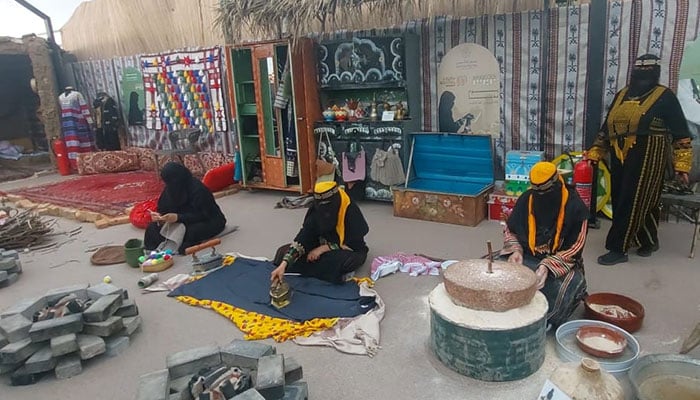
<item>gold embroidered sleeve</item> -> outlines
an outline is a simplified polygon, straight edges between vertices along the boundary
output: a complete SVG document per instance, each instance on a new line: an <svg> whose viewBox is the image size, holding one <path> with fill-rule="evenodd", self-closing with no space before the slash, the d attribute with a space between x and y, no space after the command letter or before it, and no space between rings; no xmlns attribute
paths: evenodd
<svg viewBox="0 0 700 400"><path fill-rule="evenodd" d="M605 158L607 154L610 144L609 140L603 132L599 132L591 148L587 151L587 155L588 159L595 161L599 161Z"/></svg>
<svg viewBox="0 0 700 400"><path fill-rule="evenodd" d="M693 150L690 138L679 139L673 142L673 162L675 171L688 173L690 171L693 159Z"/></svg>

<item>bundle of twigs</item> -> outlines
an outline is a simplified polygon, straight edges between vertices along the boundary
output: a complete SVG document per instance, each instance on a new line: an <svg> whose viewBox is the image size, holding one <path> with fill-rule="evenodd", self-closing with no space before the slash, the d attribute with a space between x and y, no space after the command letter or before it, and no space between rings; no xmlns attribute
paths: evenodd
<svg viewBox="0 0 700 400"><path fill-rule="evenodd" d="M6 214L0 225L0 248L9 249L25 248L37 244L41 243L48 239L48 235L52 232L56 220L48 220L44 219L37 214L31 211L21 211L15 208L3 207L0 211Z"/></svg>

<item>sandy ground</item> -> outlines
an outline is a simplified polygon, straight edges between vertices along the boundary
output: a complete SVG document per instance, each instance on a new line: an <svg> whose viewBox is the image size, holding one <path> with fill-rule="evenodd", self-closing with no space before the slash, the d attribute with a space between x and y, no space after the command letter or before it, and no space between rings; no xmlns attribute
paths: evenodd
<svg viewBox="0 0 700 400"><path fill-rule="evenodd" d="M188 306L166 297L163 293L143 294L136 288L140 272L125 265L98 267L90 265L87 247L105 244L123 244L128 238L140 238L144 232L127 225L97 231L92 224L82 224L82 233L55 251L22 254L24 274L16 284L0 290L0 309L7 308L19 299L43 294L47 289L84 282L96 284L109 274L116 285L127 288L139 306L144 323L126 351L113 358L102 357L84 364L83 374L61 382L50 375L31 387L7 387L7 378L0 383L0 400L59 399L134 399L139 375L163 368L167 354L204 345L224 344L243 335L233 324L212 311ZM387 311L382 326L382 348L375 358L346 355L329 348L303 347L290 342L276 344L278 352L293 356L302 364L312 399L535 399L545 380L560 363L556 354L553 335L549 334L545 364L537 373L521 381L506 383L486 383L467 378L451 371L435 358L429 347L429 313L426 296L440 281L440 277L415 277L399 274L378 280L376 288L386 303ZM631 254L629 263L611 268L597 265L594 259L603 252L603 245L609 222L603 221L602 229L590 231L585 254L589 292L614 291L638 299L647 309L643 328L636 335L645 354L677 352L683 340L700 319L700 297L697 292L700 275L700 259L688 259L692 226L686 223L677 224L674 220L660 226L661 250L646 260ZM497 222L485 221L475 228L413 220L394 217L389 204L367 202L360 205L371 227L367 240L371 249L368 261L360 274L368 274L370 258L399 251L422 253L447 258L476 258L485 253L485 240L501 243L501 228ZM279 192L242 192L218 200L230 223L241 228L223 239L222 251L236 251L249 255L272 257L277 246L291 239L300 226L305 210L273 209L284 194ZM173 268L161 274L162 278L190 271L189 258L178 258ZM43 183L58 179L54 176L2 184L0 190ZM79 224L73 221L60 220L58 230L68 231ZM622 378L628 397L632 398L628 383ZM699 348L691 355L700 356Z"/></svg>

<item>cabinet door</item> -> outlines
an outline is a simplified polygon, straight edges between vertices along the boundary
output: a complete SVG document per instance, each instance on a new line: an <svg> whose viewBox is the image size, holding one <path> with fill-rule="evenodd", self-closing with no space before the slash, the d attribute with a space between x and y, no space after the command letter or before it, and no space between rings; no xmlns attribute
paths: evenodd
<svg viewBox="0 0 700 400"><path fill-rule="evenodd" d="M286 188L286 182L284 170L282 138L277 114L273 108L275 89L277 85L275 71L276 61L274 55L274 45L270 44L254 46L253 53L253 72L257 84L255 88L256 96L258 125L260 137L260 155L262 160L264 181L267 186Z"/></svg>
<svg viewBox="0 0 700 400"><path fill-rule="evenodd" d="M316 147L314 133L314 124L321 119L321 111L318 88L317 75L317 52L313 40L306 38L300 38L292 50L292 73L293 93L296 118L298 155L299 159L300 184L302 192L308 192L312 190L316 177L315 165L316 153Z"/></svg>

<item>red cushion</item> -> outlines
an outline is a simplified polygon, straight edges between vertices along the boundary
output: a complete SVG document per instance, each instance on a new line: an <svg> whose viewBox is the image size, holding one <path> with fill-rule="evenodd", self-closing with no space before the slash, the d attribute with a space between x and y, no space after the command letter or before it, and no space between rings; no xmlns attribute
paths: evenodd
<svg viewBox="0 0 700 400"><path fill-rule="evenodd" d="M136 204L131 211L129 217L131 224L138 228L146 229L151 222L152 222L151 218L150 211L157 211L157 203L158 199L152 199Z"/></svg>
<svg viewBox="0 0 700 400"><path fill-rule="evenodd" d="M230 163L208 170L202 180L203 184L212 192L220 191L234 183L234 177L235 163Z"/></svg>

